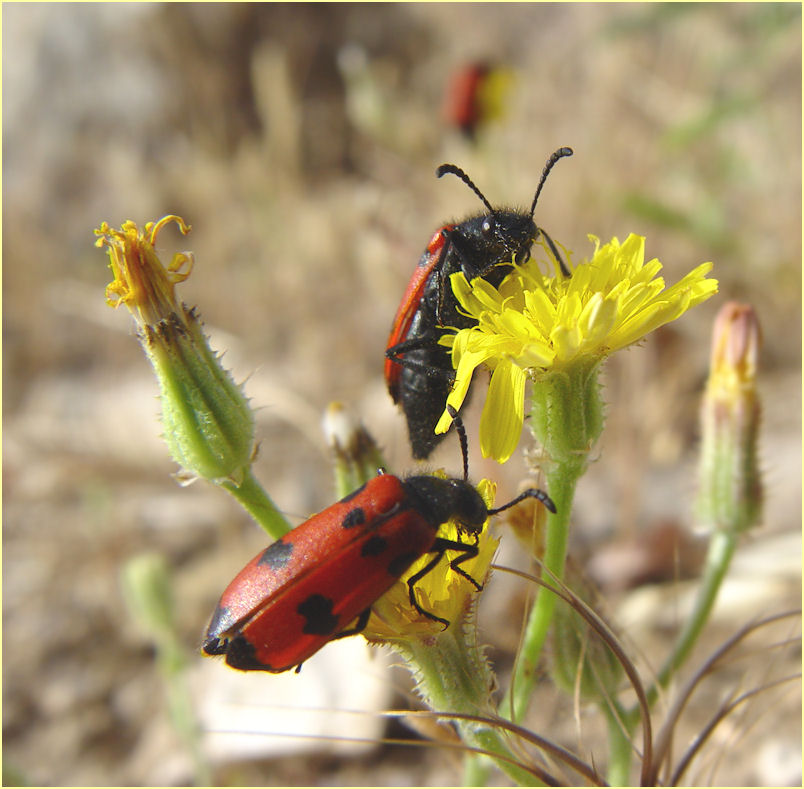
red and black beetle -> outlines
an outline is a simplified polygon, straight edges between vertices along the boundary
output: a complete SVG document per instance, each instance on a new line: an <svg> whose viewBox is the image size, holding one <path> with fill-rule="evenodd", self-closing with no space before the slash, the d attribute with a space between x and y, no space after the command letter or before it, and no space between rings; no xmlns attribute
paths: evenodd
<svg viewBox="0 0 804 789"><path fill-rule="evenodd" d="M464 171L452 164L443 164L436 171L438 178L448 173L456 175L479 196L487 211L455 224L447 224L434 233L420 259L396 313L385 351L385 377L389 392L395 403L400 405L406 417L413 456L418 459L427 458L444 436L435 434L434 429L443 411L454 377L449 351L438 344L442 327L469 328L473 320L460 312L451 290L449 276L462 270L468 279L482 277L496 287L511 270L512 259L522 263L529 258L532 245L540 234L544 237L567 277L568 271L549 236L534 223L533 216L540 192L550 171L558 160L574 153L569 147L562 147L553 153L546 163L529 211L493 207Z"/></svg>
<svg viewBox="0 0 804 789"><path fill-rule="evenodd" d="M372 606L419 557L432 553L434 558L407 580L410 603L419 613L447 627L449 622L422 608L416 599L415 586L449 551L458 553L449 566L480 590L481 586L459 566L478 554L478 537L487 518L527 498L537 498L553 513L556 506L545 492L531 488L501 507L489 509L467 477L466 439L459 422L459 432L464 459L464 479L445 479L426 475L403 478L383 473L300 525L253 558L225 589L211 619L201 650L207 655L224 655L227 664L241 670L260 670L279 673L300 665L331 640L360 632L367 624ZM457 520L461 533L471 538L468 542L438 537L439 526L451 519Z"/></svg>

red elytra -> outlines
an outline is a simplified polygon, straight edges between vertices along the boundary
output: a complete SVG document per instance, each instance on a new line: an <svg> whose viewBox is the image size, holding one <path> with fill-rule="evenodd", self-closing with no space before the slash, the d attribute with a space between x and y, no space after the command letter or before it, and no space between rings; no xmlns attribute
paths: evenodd
<svg viewBox="0 0 804 789"><path fill-rule="evenodd" d="M441 264L441 256L445 243L447 234L454 229L455 225L446 225L434 233L420 259L404 293L396 313L386 347L391 350L408 339L411 323L420 307L425 287L436 265ZM384 367L384 375L388 389L395 403L399 401L400 387L400 376L403 366L397 361L386 355Z"/></svg>
<svg viewBox="0 0 804 789"><path fill-rule="evenodd" d="M480 589L480 585L458 565L477 554L477 539L487 517L528 497L538 498L553 512L554 505L545 492L531 488L503 507L489 510L475 488L464 479L444 479L425 475L403 479L382 473L352 493L299 526L252 559L226 588L212 617L201 651L208 655L224 655L227 664L237 669L282 672L299 665L331 640L358 632L366 626L371 607L416 560L427 553L435 554L430 562L407 580L411 604L423 615L448 627L449 622L420 608L415 596L415 584L436 566L447 551L458 552L449 566ZM472 542L439 538L438 527L452 518L457 519L464 534L471 536Z"/></svg>
<svg viewBox="0 0 804 789"><path fill-rule="evenodd" d="M491 67L488 63L480 61L463 65L452 74L445 97L443 111L447 123L458 128L467 138L473 139L478 126L484 121L483 110L480 100L481 87L491 71Z"/></svg>

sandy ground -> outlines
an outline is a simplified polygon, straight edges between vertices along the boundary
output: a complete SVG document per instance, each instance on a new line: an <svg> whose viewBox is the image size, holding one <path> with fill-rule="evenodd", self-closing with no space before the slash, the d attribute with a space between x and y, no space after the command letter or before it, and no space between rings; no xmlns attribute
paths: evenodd
<svg viewBox="0 0 804 789"><path fill-rule="evenodd" d="M694 587L699 544L692 536L698 406L714 315L727 299L751 301L762 323L763 460L767 499L763 524L744 539L714 618L683 678L747 622L801 605L801 25L798 5L752 4L238 5L17 4L3 6L4 211L3 218L3 756L5 784L87 785L180 784L193 782L193 763L169 721L165 685L151 642L126 606L119 581L124 567L141 553L158 554L169 568L177 638L188 664L182 681L202 727L231 733L199 742L214 783L256 785L448 785L461 781L460 759L442 746L425 746L410 726L385 720L378 711L415 705L409 677L353 639L328 649L299 676L240 676L196 654L201 634L223 585L266 541L225 493L205 484L179 488L159 433L155 383L136 342L128 314L105 307L106 258L93 247L93 227L178 213L195 227L187 240L165 232L163 252L194 249L197 267L180 296L199 307L211 337L258 409L258 476L294 522L332 502L331 469L319 424L331 400L345 401L377 437L393 470L412 468L402 420L383 391L382 356L390 322L414 264L436 227L479 209L474 196L454 179L435 180L435 166L451 161L468 171L493 203L528 204L548 153L565 144L577 152L550 176L536 220L577 255L589 251L587 236L644 234L671 282L702 261L714 260L720 295L606 365L608 424L596 461L579 487L573 523L573 556L598 582L603 601L645 675L666 654ZM800 685L792 680L754 696L716 730L684 781L693 784L801 785ZM797 616L761 633L703 682L685 713L673 745L679 758L721 701L800 671ZM511 71L503 115L481 126L474 141L445 124L440 108L451 73L478 58ZM601 765L606 757L598 714L556 691L546 676L526 725ZM505 686L528 588L500 572L482 598L480 627ZM472 475L497 479L503 500L525 476L521 456L501 469L472 452ZM447 441L432 462L458 470L458 450ZM345 730L368 741L364 746L337 742ZM382 738L406 738L408 746L383 745ZM285 733L269 741L245 731Z"/></svg>

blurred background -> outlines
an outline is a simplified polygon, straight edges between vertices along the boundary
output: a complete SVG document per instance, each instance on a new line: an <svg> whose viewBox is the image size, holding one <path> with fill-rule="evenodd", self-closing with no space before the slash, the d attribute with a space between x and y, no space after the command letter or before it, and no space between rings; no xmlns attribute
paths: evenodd
<svg viewBox="0 0 804 789"><path fill-rule="evenodd" d="M592 250L587 236L646 234L648 257L659 257L671 282L702 261L713 260L721 294L606 365L608 422L597 461L579 487L572 550L650 665L660 664L679 616L673 604L700 560L692 513L699 397L707 369L710 327L718 308L730 298L752 303L762 324L763 460L768 488L764 524L746 538L701 659L749 619L800 604L801 439L801 12L798 4L114 4L4 4L3 9L3 783L81 785L214 783L301 785L444 785L460 780L459 760L440 749L383 746L382 736L417 740L421 733L379 717L378 710L416 705L408 677L354 638L328 648L298 676L240 675L197 655L202 631L223 587L267 540L224 492L204 483L181 489L159 435L157 389L126 312L106 307L107 255L94 248L93 228L178 214L194 227L187 239L168 229L159 237L163 257L192 248L197 267L178 295L199 308L213 343L259 410L257 475L294 523L333 501L332 473L319 422L329 401L342 400L374 434L396 472L412 468L404 424L384 389L381 366L390 323L415 263L436 228L481 209L476 197L456 179L435 179L436 165L451 161L467 171L493 204L529 205L546 158L567 144L576 155L557 164L541 196L535 221L580 258ZM689 782L739 785L800 783L800 693L789 687L779 697L763 696L716 737ZM143 552L163 557L173 598L176 640L188 661L182 678L200 728L227 736L198 738L195 757L175 729L152 640L125 603L120 572ZM500 575L484 595L480 621L501 675L510 670L526 588ZM760 685L801 665L760 651L751 676L745 663L709 685L679 738L692 737L722 694ZM547 683L529 727L594 753L594 730L581 742L571 704ZM526 471L521 457L501 469L472 453L471 474L499 480L501 501L515 491ZM357 711L333 733L360 732L366 746L326 739L336 711ZM432 464L459 470L458 444L447 439ZM476 410L469 409L470 445L476 442ZM302 705L310 714L294 728Z"/></svg>

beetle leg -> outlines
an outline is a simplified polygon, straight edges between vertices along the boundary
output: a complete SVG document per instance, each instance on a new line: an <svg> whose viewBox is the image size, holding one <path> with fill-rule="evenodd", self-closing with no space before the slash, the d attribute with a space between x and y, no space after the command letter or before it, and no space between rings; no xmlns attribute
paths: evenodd
<svg viewBox="0 0 804 789"><path fill-rule="evenodd" d="M412 351L438 347L438 344L430 333L420 336L405 340L385 350L385 356L393 362L409 369L418 370L432 376L438 376L450 381L454 380L454 371L432 366L418 361L404 358L405 353ZM443 353L447 353L446 347Z"/></svg>
<svg viewBox="0 0 804 789"><path fill-rule="evenodd" d="M408 579L409 598L414 608L422 615L443 625L445 630L450 626L449 621L423 609L415 598L415 585L436 566L448 550L460 551L460 555L450 562L450 568L472 583L479 592L483 587L463 569L459 565L463 562L476 556L478 552L477 544L469 544L458 541L449 540L439 537L435 542L433 548L435 555L424 567Z"/></svg>
<svg viewBox="0 0 804 789"><path fill-rule="evenodd" d="M356 622L355 627L343 630L332 638L332 640L340 639L361 633L366 627L372 610L369 608L362 612Z"/></svg>

